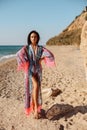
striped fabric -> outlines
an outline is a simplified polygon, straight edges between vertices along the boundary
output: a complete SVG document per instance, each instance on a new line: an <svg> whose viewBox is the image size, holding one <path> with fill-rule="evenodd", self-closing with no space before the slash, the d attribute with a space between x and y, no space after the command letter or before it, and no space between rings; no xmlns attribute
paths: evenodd
<svg viewBox="0 0 87 130"><path fill-rule="evenodd" d="M18 66L18 70L23 70L25 75L25 107L27 110L28 108L31 113L32 107L32 86L33 88L32 84L32 80L31 79L33 75L35 76L38 82L39 91L38 94L38 107L39 111L40 111L42 103L41 88L42 71L42 67L40 61L40 59L44 59L43 60L47 66L52 67L50 66L55 66L55 63L54 56L49 50L42 46L37 45L37 51L35 55L33 49L31 45L27 46L29 47L25 46L17 52L17 58Z"/></svg>

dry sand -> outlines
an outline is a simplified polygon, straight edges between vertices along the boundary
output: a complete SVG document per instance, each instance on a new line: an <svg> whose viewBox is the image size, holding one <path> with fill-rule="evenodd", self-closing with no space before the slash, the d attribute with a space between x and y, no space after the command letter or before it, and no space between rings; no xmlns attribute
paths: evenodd
<svg viewBox="0 0 87 130"><path fill-rule="evenodd" d="M45 112L51 108L54 104L65 105L72 106L74 109L74 111L68 113L59 117L59 118L52 120L51 120L44 118L37 120L32 117L32 115L28 116L27 117L24 113L24 76L23 72L17 72L17 63L15 59L16 58L10 59L0 63L0 130L87 130L87 84L85 80L85 74L84 70L83 61L80 50L76 48L73 46L47 46L47 48L53 52L55 57L56 63L56 67L50 68L48 68L43 62L43 67L42 86L42 90L43 106L43 110L45 110ZM55 97L50 96L51 94L51 88L55 89L58 88L63 92Z"/></svg>

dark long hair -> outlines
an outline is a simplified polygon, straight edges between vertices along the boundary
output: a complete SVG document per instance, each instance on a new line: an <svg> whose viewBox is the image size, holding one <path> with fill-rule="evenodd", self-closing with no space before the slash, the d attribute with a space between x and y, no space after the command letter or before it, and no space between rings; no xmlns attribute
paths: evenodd
<svg viewBox="0 0 87 130"><path fill-rule="evenodd" d="M40 39L40 36L38 32L34 30L33 30L28 34L27 41L28 45L32 44L31 43L30 37L32 33L35 33L37 36L37 45Z"/></svg>

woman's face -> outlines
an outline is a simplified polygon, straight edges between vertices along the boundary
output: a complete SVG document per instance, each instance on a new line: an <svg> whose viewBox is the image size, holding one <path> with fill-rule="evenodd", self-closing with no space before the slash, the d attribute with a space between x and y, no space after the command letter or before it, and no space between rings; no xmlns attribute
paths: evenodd
<svg viewBox="0 0 87 130"><path fill-rule="evenodd" d="M36 45L37 43L38 38L36 33L32 33L30 36L30 38L31 44Z"/></svg>

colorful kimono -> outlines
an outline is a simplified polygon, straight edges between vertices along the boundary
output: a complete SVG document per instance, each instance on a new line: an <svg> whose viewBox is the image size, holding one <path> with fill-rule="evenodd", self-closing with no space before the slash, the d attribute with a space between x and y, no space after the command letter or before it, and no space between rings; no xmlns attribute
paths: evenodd
<svg viewBox="0 0 87 130"><path fill-rule="evenodd" d="M36 80L37 78L39 90L38 95L38 111L40 111L42 103L41 91L41 87L42 71L42 67L40 61L40 59L43 59L46 65L50 67L55 65L54 57L52 53L44 47L42 46L37 45L37 51L35 55L33 49L31 45L28 46L25 46L20 50L17 52L17 54L18 70L23 70L25 75L25 109L28 109L31 113L32 109L32 86L33 88L32 79L31 80L32 76L35 76Z"/></svg>

